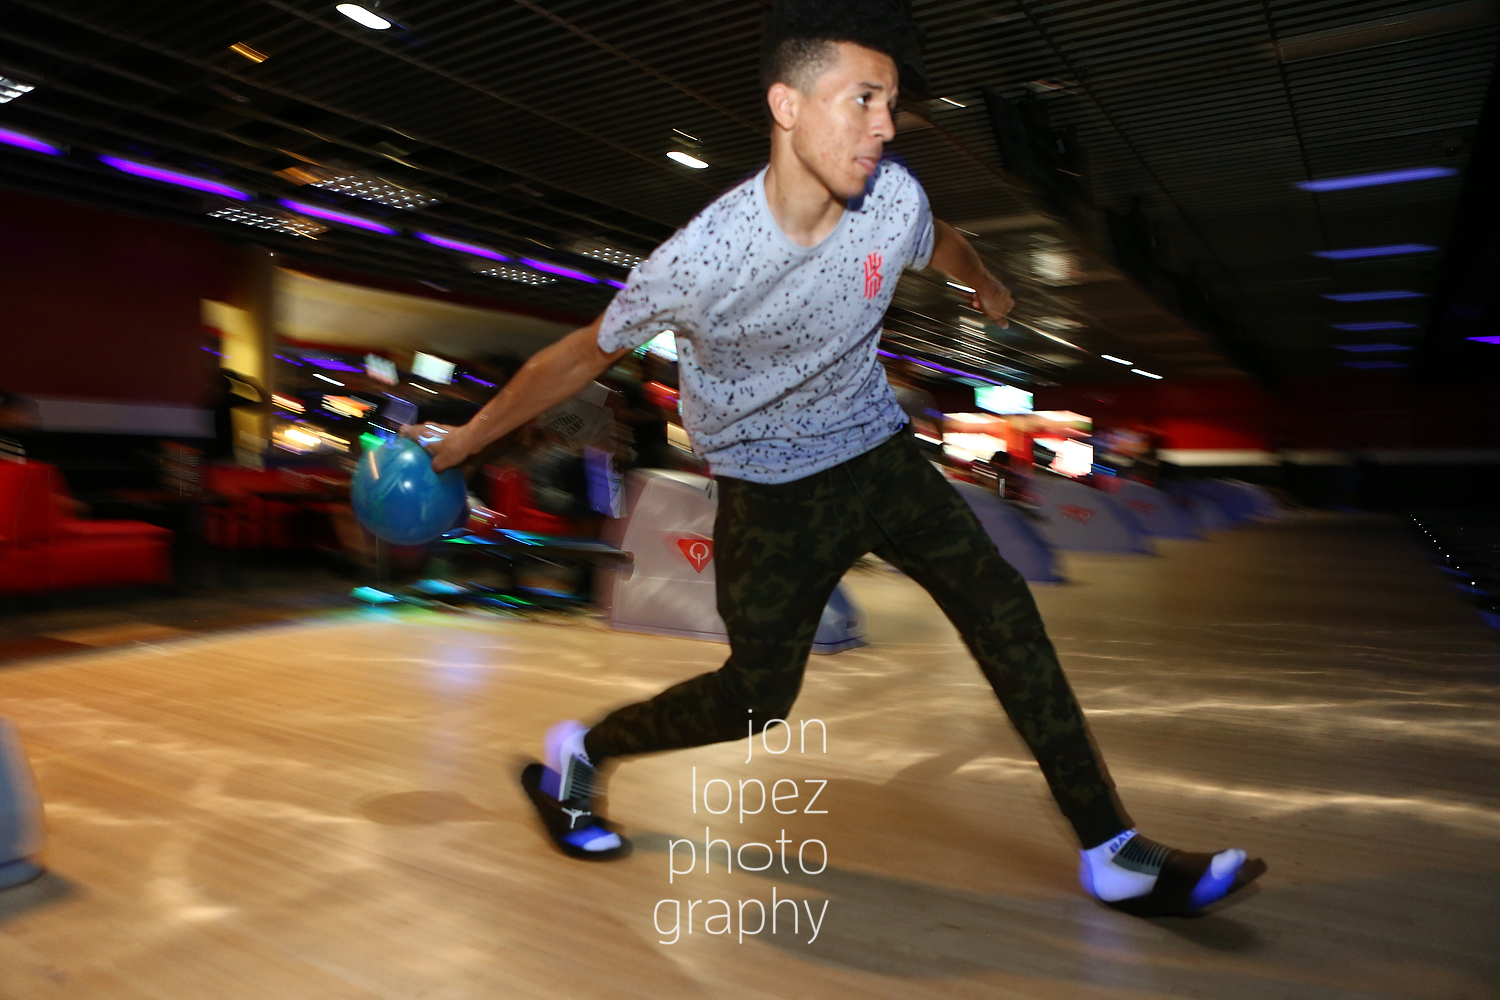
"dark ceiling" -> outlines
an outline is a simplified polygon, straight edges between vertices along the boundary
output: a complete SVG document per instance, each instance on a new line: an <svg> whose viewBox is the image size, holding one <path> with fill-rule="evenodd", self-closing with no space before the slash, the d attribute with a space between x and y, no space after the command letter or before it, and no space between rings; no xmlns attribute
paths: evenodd
<svg viewBox="0 0 1500 1000"><path fill-rule="evenodd" d="M971 233L992 267L1017 289L1021 322L1005 332L982 322L936 274L908 275L888 320L890 348L971 372L1041 383L1139 377L1099 355L1122 357L1141 369L1180 378L1370 370L1406 364L1409 350L1345 350L1350 345L1417 346L1430 309L1426 296L1346 304L1326 295L1392 290L1433 293L1497 49L1495 3L1374 0L917 0L930 92L906 99L894 145L927 187L936 214ZM604 307L613 289L519 266L486 276L493 262L416 241L418 230L618 281L628 272L604 259L613 251L644 255L717 194L758 167L767 149L757 78L760 3L701 0L386 0L375 10L396 24L383 32L360 26L323 1L0 0L0 75L36 88L0 106L0 123L69 149L56 157L0 145L0 185L201 225L297 258L585 315ZM387 236L334 223L311 240L208 216L230 202L119 173L98 161L106 153L215 178L257 197L238 206L276 219L282 197L379 220L401 231ZM1049 121L1068 149L1063 197L998 141L990 108L1003 103ZM304 183L338 175L375 176L438 201L401 210ZM1453 176L1322 194L1297 189L1297 181L1412 167L1453 167ZM1396 243L1437 249L1344 262L1313 253ZM711 164L695 171L665 157L677 148ZM1410 324L1351 332L1349 324Z"/></svg>

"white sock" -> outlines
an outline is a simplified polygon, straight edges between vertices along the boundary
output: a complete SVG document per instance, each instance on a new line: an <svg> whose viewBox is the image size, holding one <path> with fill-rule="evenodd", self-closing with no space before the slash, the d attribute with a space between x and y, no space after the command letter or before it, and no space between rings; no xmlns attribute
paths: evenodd
<svg viewBox="0 0 1500 1000"><path fill-rule="evenodd" d="M595 771L584 747L584 738L589 728L574 720L567 720L550 727L544 741L546 762L559 776L558 800L566 802L577 796L589 799L598 791ZM590 826L569 834L566 838L577 847L589 851L611 850L620 846L622 841L618 835L597 826Z"/></svg>
<svg viewBox="0 0 1500 1000"><path fill-rule="evenodd" d="M1151 892L1170 849L1143 837L1126 859L1119 856L1123 848L1139 835L1132 828L1093 848L1080 851L1080 880L1086 890L1100 900L1112 902L1144 896ZM1215 876L1221 876L1243 864L1247 856L1245 850L1230 848L1215 854L1210 863L1210 869Z"/></svg>

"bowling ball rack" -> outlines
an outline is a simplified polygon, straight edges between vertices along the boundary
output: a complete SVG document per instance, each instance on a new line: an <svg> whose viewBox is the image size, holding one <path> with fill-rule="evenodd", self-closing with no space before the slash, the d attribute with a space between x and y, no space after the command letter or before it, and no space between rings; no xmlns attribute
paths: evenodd
<svg viewBox="0 0 1500 1000"><path fill-rule="evenodd" d="M539 612L576 611L593 602L587 586L580 592L530 586L520 583L519 567L538 562L585 571L597 566L627 564L633 561L632 554L595 539L547 535L504 529L490 529L480 533L459 529L426 546L429 555L455 568L445 575L456 579L427 578L400 586L362 586L351 592L356 599L369 605L410 605L432 609L457 610L475 608L505 614L523 614ZM491 573L464 573L460 567L479 559ZM499 568L502 582L480 582ZM585 581L593 575L585 572Z"/></svg>

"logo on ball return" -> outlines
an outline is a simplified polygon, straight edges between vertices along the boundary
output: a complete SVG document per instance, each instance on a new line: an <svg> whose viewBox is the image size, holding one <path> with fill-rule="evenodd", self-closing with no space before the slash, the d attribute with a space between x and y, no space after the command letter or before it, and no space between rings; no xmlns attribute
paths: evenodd
<svg viewBox="0 0 1500 1000"><path fill-rule="evenodd" d="M696 572L701 573L706 565L713 559L713 541L709 539L686 537L679 537L676 541L677 546L683 555L694 568Z"/></svg>
<svg viewBox="0 0 1500 1000"><path fill-rule="evenodd" d="M1084 524L1088 523L1094 515L1095 511L1091 509L1072 504L1065 504L1058 507L1059 514Z"/></svg>

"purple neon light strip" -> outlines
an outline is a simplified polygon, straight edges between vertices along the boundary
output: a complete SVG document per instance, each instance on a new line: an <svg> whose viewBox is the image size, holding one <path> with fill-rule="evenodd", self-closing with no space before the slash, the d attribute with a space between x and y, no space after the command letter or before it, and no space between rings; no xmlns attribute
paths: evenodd
<svg viewBox="0 0 1500 1000"><path fill-rule="evenodd" d="M1482 343L1500 345L1500 336L1477 336L1465 338L1468 340Z"/></svg>
<svg viewBox="0 0 1500 1000"><path fill-rule="evenodd" d="M219 195L237 200L248 201L252 196L247 193L218 182L172 170L110 156L99 156L100 161L116 169L136 176Z"/></svg>
<svg viewBox="0 0 1500 1000"><path fill-rule="evenodd" d="M1350 332L1363 332L1402 329L1416 329L1416 324L1399 321L1373 321L1371 322L1362 322L1335 324L1329 324L1332 328Z"/></svg>
<svg viewBox="0 0 1500 1000"><path fill-rule="evenodd" d="M1339 260L1415 254L1435 251L1437 247L1420 244L1397 244L1379 246L1312 252L1312 255L1324 259Z"/></svg>
<svg viewBox="0 0 1500 1000"><path fill-rule="evenodd" d="M1402 299L1425 298L1425 294L1403 290L1352 293L1324 294L1322 297L1335 301L1350 303Z"/></svg>
<svg viewBox="0 0 1500 1000"><path fill-rule="evenodd" d="M929 368L968 378L974 378L989 382L996 385L1005 384L986 376L980 375L975 373L952 368L933 362L918 358L896 354L882 349L876 349L879 355L908 361Z"/></svg>
<svg viewBox="0 0 1500 1000"><path fill-rule="evenodd" d="M365 218L347 214L310 204L281 199L280 204L287 208L300 213L388 235L396 235L399 230Z"/></svg>
<svg viewBox="0 0 1500 1000"><path fill-rule="evenodd" d="M57 147L28 135L7 129L0 128L0 143L52 155L62 155L63 149Z"/></svg>
<svg viewBox="0 0 1500 1000"><path fill-rule="evenodd" d="M1307 191L1320 192L1340 190L1453 176L1457 170L1441 167L1416 168L1318 179L1295 183L1297 187Z"/></svg>
<svg viewBox="0 0 1500 1000"><path fill-rule="evenodd" d="M1389 369L1408 368L1407 364L1391 361L1351 361L1342 363L1344 366L1359 369Z"/></svg>
<svg viewBox="0 0 1500 1000"><path fill-rule="evenodd" d="M626 283L612 279L605 278L603 282L617 289L623 289L626 287Z"/></svg>
<svg viewBox="0 0 1500 1000"><path fill-rule="evenodd" d="M547 262L528 258L519 258L519 262L537 270L591 283L599 283L600 279L586 273Z"/></svg>
<svg viewBox="0 0 1500 1000"><path fill-rule="evenodd" d="M1394 352L1414 350L1412 346L1392 344L1378 344L1362 344L1336 345L1340 350L1359 353L1375 353Z"/></svg>
<svg viewBox="0 0 1500 1000"><path fill-rule="evenodd" d="M418 232L413 234L419 239L437 246L481 257L504 262L508 261L512 258L487 248L431 234Z"/></svg>

